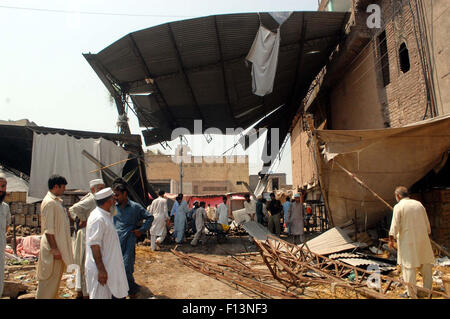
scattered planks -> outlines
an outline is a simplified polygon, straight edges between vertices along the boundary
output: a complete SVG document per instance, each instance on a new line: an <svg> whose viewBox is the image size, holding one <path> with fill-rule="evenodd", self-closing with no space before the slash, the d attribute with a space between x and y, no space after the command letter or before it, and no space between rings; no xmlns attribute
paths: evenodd
<svg viewBox="0 0 450 319"><path fill-rule="evenodd" d="M262 298L276 298L299 299L303 299L299 294L274 285L267 282L268 279L272 279L272 277L268 271L256 270L249 267L241 263L234 263L210 261L185 254L174 249L170 251L177 256L185 265L197 271L220 281L224 281L240 287Z"/></svg>
<svg viewBox="0 0 450 319"><path fill-rule="evenodd" d="M371 298L381 299L400 298L393 293L393 288L398 289L403 289L402 292L409 286L416 292L413 298L417 298L419 292L427 298L431 299L433 295L445 298L450 298L450 296L440 292L426 289L388 276L379 275L380 285L378 289L368 287L367 283L372 277L373 273L357 267L343 263L315 253L311 252L306 245L298 246L284 241L276 237L271 236L265 242L254 240L260 250L264 261L275 279L288 288L297 287L306 282L321 284L328 284L352 290L364 296ZM348 276L355 276L352 281L348 280ZM317 276L309 276L311 272Z"/></svg>

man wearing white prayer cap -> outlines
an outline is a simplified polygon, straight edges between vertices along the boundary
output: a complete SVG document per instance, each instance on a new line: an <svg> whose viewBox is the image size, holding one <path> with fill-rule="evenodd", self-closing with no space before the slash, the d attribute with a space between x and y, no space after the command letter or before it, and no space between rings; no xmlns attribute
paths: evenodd
<svg viewBox="0 0 450 319"><path fill-rule="evenodd" d="M3 292L4 278L4 268L5 264L4 259L4 254L6 246L6 233L9 225L11 221L11 217L9 207L9 205L3 201L6 195L7 180L5 174L0 173L0 298Z"/></svg>
<svg viewBox="0 0 450 319"><path fill-rule="evenodd" d="M105 188L104 180L100 179L94 179L89 182L90 192L79 201L69 208L69 212L73 220L79 219L78 228L74 249L74 261L80 268L79 277L80 275L80 282L78 282L76 289L78 294L77 298L79 299L83 298L88 299L88 293L86 287L84 263L85 265L85 251L86 245L85 241L86 235L86 227L85 229L90 212L96 208L96 204L94 194L99 191Z"/></svg>
<svg viewBox="0 0 450 319"><path fill-rule="evenodd" d="M91 213L87 221L86 234L86 259L85 263L86 277L86 284L90 299L98 299L125 298L128 294L129 289L118 235L113 222L113 216L112 212L115 202L113 197L114 193L109 187L99 191L95 195L96 207Z"/></svg>
<svg viewBox="0 0 450 319"><path fill-rule="evenodd" d="M303 199L302 194L296 193L294 196L294 202L292 202L289 208L288 218L286 223L290 226L290 231L294 238L294 244L297 245L305 241L304 232L304 210Z"/></svg>

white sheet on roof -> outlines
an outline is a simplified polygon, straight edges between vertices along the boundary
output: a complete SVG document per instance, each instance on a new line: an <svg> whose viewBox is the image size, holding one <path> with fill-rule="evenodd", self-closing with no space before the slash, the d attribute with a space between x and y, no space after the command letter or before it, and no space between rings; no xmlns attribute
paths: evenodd
<svg viewBox="0 0 450 319"><path fill-rule="evenodd" d="M102 138L97 139L89 138L84 139L82 138L78 139L68 135L54 134L40 134L34 133L33 140L32 158L29 191L28 195L42 199L48 191L47 181L52 174L58 174L64 176L68 183L65 189L77 189L89 191L89 181L96 178L101 178L101 172L88 173L98 168L95 164L82 155L82 151L85 150L106 165L112 164L128 158L127 152L112 142ZM125 162L109 167L109 169L121 177Z"/></svg>

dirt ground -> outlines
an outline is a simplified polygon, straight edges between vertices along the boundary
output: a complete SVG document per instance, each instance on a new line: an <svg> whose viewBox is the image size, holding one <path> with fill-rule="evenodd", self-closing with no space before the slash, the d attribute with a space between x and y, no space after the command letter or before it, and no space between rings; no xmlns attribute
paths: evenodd
<svg viewBox="0 0 450 319"><path fill-rule="evenodd" d="M231 286L196 271L182 264L178 259L170 250L174 248L174 244L162 245L161 251L152 252L149 246L145 246L141 245L136 248L136 254L135 271L134 276L137 283L143 287L137 298L148 298L153 296L156 298L194 299L198 298L213 299L245 299L251 297ZM239 237L229 237L225 243L221 244L217 243L216 239L212 238L196 247L192 247L188 242L175 248L181 252L204 259L213 260L221 260L226 259L228 255L238 253L253 252L257 251L256 246L250 242L248 236L243 236Z"/></svg>
<svg viewBox="0 0 450 319"><path fill-rule="evenodd" d="M142 287L137 296L138 299L201 299L246 299L259 297L229 283L219 281L184 265L171 251L171 248L192 256L212 261L225 261L230 259L230 255L253 252L257 252L257 246L250 241L248 236L229 236L224 243L219 244L214 236L195 247L189 244L189 237L187 242L177 246L173 243L166 243L161 246L161 250L155 252L151 251L148 240L136 246L136 256L134 277L137 283ZM19 299L33 299L37 286L35 264L28 265L6 266L5 281L20 282L28 287L26 294L21 293ZM329 287L314 286L306 289L304 297L313 299L326 298L352 299L361 297L347 291L331 291ZM67 288L66 284L70 277L66 274L62 277L59 299L74 299L76 295L75 290ZM450 275L450 267L438 267L443 272ZM422 286L422 278L418 273L417 278L418 284ZM253 259L263 259L258 255L253 255ZM398 278L398 271L390 274ZM439 290L438 286L434 283L433 288ZM282 238L288 241L292 239ZM433 271L438 269L434 266Z"/></svg>

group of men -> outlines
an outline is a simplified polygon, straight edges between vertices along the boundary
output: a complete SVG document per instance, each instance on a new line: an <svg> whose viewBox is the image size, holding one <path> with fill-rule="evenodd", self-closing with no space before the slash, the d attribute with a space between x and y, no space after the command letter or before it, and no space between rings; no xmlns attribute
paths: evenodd
<svg viewBox="0 0 450 319"><path fill-rule="evenodd" d="M90 193L69 209L69 215L65 211L60 197L64 194L67 181L63 176L53 175L48 180L48 192L41 204L41 227L42 233L37 270L38 285L36 295L36 299L52 299L57 297L62 275L69 265L79 265L81 282L80 295L94 299L100 299L134 297L139 288L133 279L136 240L150 228L152 250L156 250L167 234L169 220L167 203L163 190L147 209L128 198L127 186L123 180L115 181L112 188L106 188L103 180L97 179L90 182ZM416 269L422 273L425 288L432 289L432 268L434 257L429 236L431 232L430 224L425 209L421 203L409 198L408 191L405 187L400 186L395 189L395 198L398 203L394 207L389 240L389 247L397 246L397 263L402 266L403 280L410 284L404 295L414 296L413 288L416 283ZM279 234L281 213L288 211L285 221L296 243L304 241L303 217L304 209L302 194L295 194L293 203L289 201L289 205L282 205L272 192L271 200L267 206L264 200L255 201L247 195L244 205L249 219L263 223L266 207L269 230L275 234ZM9 207L4 201L6 194L7 181L4 173L0 175L0 295L3 291L4 275L4 254L6 243L6 233L11 222ZM186 224L187 204L179 195L172 211L175 219L175 240L181 242L184 238ZM204 230L205 221L208 219L204 201L195 205L192 216L195 224L195 234L191 244L196 245ZM227 199L224 195L223 202L218 208L217 221L228 225L228 208L226 204ZM73 253L69 218L76 219L78 227Z"/></svg>
<svg viewBox="0 0 450 319"><path fill-rule="evenodd" d="M176 244L184 244L186 232L190 221L192 230L194 234L194 239L190 242L194 247L198 242L205 229L205 225L207 221L215 222L226 225L229 223L228 216L228 206L226 205L227 199L226 195L222 197L222 203L218 205L214 211L210 209L205 209L206 203L195 201L192 209L189 209L187 203L183 199L183 194L179 194L176 198L171 210L170 215L173 219L174 223L174 227L173 236ZM149 210L152 211L150 205Z"/></svg>
<svg viewBox="0 0 450 319"><path fill-rule="evenodd" d="M294 202L291 202L289 197L287 197L285 203L281 204L280 200L276 199L275 193L271 193L270 196L271 200L267 203L266 199L262 198L258 199L257 201L248 194L244 195L245 199L244 204L245 213L243 218L239 218L243 222L253 220L263 225L267 225L269 231L275 235L280 236L282 228L282 219L287 226L288 234L293 235L294 241L297 244L304 241L304 211L303 198L302 194L294 194Z"/></svg>
<svg viewBox="0 0 450 319"><path fill-rule="evenodd" d="M41 233L40 251L37 267L37 275L38 285L36 293L36 299L53 299L57 298L62 276L68 266L78 265L78 280L77 284L78 298L105 299L130 297L135 298L139 288L133 279L136 240L148 230L154 217L139 204L129 199L126 183L120 179L114 182L112 188L106 188L104 183L100 178L90 181L90 192L66 212L63 206L61 197L64 193L68 182L63 176L53 175L48 179L48 191L41 204ZM72 243L70 227L70 218L77 223L77 231L74 246Z"/></svg>

